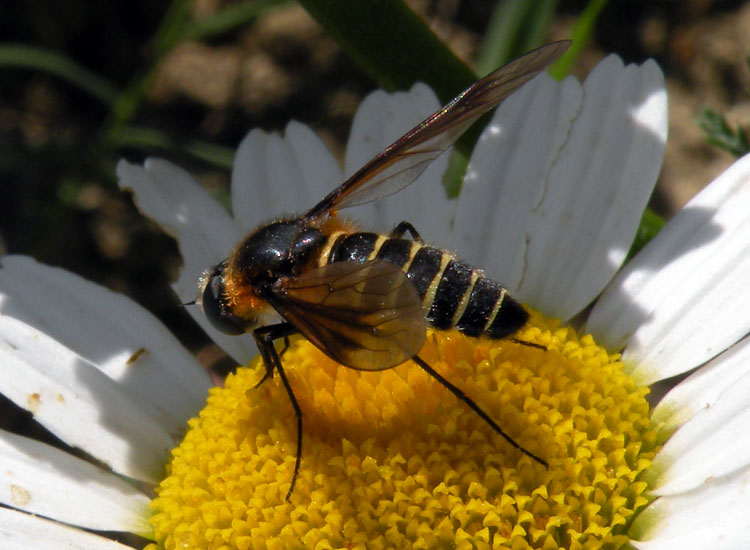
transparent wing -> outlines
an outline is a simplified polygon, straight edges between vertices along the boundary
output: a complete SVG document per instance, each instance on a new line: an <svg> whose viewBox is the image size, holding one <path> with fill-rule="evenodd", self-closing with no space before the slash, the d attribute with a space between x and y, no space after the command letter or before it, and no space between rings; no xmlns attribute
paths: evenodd
<svg viewBox="0 0 750 550"><path fill-rule="evenodd" d="M322 216L335 208L339 209L363 204L397 192L411 183L423 172L430 163L452 145L477 119L535 76L569 48L571 41L560 41L545 45L517 59L487 75L462 92L450 102L418 125L370 161L305 214L305 218Z"/></svg>
<svg viewBox="0 0 750 550"><path fill-rule="evenodd" d="M417 290L400 269L390 262L374 260L361 263L353 262L337 262L305 273L298 277L280 282L275 289L275 298L269 301L276 310L316 346L333 359L348 367L364 370L380 370L389 368L408 360L418 352L425 340L426 321Z"/></svg>

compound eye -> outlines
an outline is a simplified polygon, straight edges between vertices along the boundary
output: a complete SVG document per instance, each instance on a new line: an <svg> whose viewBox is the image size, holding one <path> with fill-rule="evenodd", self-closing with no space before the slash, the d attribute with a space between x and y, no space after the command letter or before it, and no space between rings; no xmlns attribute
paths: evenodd
<svg viewBox="0 0 750 550"><path fill-rule="evenodd" d="M245 333L244 324L240 318L231 313L227 305L224 290L221 264L212 271L204 290L201 303L205 315L214 328L230 335L239 335Z"/></svg>

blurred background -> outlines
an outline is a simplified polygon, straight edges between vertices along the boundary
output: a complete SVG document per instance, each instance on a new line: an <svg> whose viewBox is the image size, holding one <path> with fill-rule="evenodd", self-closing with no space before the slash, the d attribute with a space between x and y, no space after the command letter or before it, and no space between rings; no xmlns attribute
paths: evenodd
<svg viewBox="0 0 750 550"><path fill-rule="evenodd" d="M118 158L141 162L147 155L167 158L187 169L218 198L226 197L232 151L250 129L282 130L291 118L310 124L334 151L341 153L354 111L363 95L378 85L297 2L279 0L166 2L69 0L65 2L5 0L0 29L0 254L28 254L43 262L62 267L128 295L158 315L205 364L215 364L221 356L178 305L168 286L181 264L174 243L138 213L129 195L118 191L114 171ZM729 151L709 144L697 120L705 106L726 117L727 127L720 128L730 142L737 125L750 125L750 2L696 0L537 2L548 10L541 42L570 37L588 9L590 20L586 41L570 72L581 78L607 53L616 53L629 63L655 58L667 76L670 124L665 163L651 208L667 218L736 158ZM486 0L411 0L407 3L457 56L471 66L488 33L488 23L502 6Z"/></svg>

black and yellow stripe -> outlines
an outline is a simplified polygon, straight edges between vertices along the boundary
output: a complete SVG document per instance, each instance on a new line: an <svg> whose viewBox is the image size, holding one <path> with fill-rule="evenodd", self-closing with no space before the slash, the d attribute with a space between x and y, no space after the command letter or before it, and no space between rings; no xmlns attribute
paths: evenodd
<svg viewBox="0 0 750 550"><path fill-rule="evenodd" d="M391 262L403 270L415 286L421 298L428 322L437 329L455 328L470 336L486 335L492 338L502 338L513 334L525 324L528 314L519 303L512 299L506 289L496 282L485 277L482 272L457 259L449 253L413 240L389 237L375 233L363 232L352 233L338 232L330 236L321 251L320 264L348 261L365 261L375 259Z"/></svg>

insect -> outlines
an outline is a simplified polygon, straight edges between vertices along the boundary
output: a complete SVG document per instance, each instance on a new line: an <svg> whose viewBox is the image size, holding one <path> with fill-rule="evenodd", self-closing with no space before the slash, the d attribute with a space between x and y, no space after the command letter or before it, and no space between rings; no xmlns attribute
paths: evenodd
<svg viewBox="0 0 750 550"><path fill-rule="evenodd" d="M514 441L476 403L418 356L428 324L438 329L455 328L469 336L510 337L526 323L529 314L501 286L450 253L425 245L415 228L404 220L388 235L360 231L341 222L334 214L340 209L370 202L396 192L413 182L435 158L444 152L473 122L545 68L570 46L569 40L542 46L482 78L387 148L300 217L275 220L259 228L238 245L228 258L201 276L198 302L214 327L228 334L252 333L267 371L258 385L278 371L297 418L297 450L295 467L287 499L291 496L299 470L302 453L302 412L287 378L275 342L299 332L336 362L351 368L370 371L385 370L411 359L474 411L511 445L546 467L547 463ZM262 320L267 313L276 313L283 321L264 325Z"/></svg>

